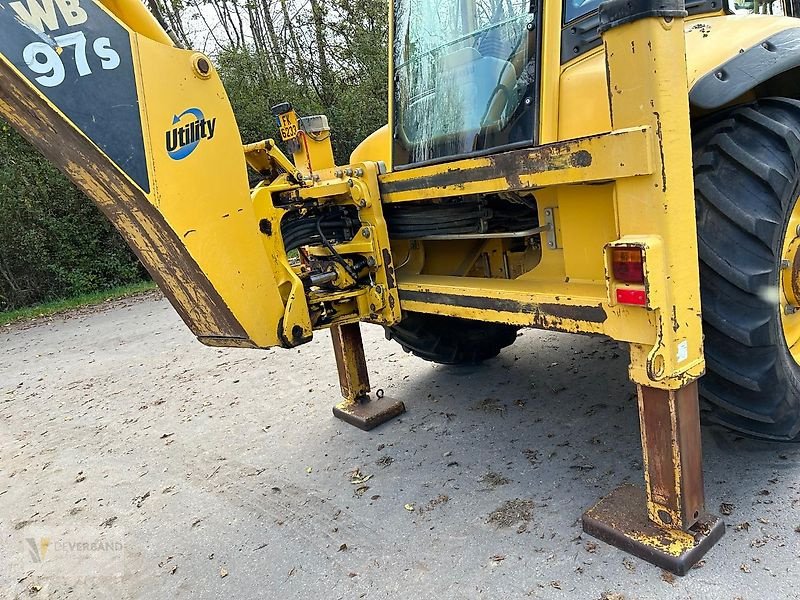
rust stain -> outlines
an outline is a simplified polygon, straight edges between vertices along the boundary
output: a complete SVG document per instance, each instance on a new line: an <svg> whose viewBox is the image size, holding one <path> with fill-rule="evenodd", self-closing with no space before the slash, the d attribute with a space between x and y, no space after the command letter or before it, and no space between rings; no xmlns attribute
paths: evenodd
<svg viewBox="0 0 800 600"><path fill-rule="evenodd" d="M402 179L395 172L381 178L381 196L431 188L465 189L466 185L471 182L503 179L507 182L510 189L523 189L527 187L521 180L522 175L531 175L570 168L587 168L593 164L593 157L589 151L579 148L579 144L572 140L535 147L509 151L485 157L486 164L469 168L452 168L434 174L414 176L413 171L401 171Z"/></svg>
<svg viewBox="0 0 800 600"><path fill-rule="evenodd" d="M667 183L663 144L664 144L661 121L659 112L655 111L653 113L656 119L656 133L658 140L661 167L662 183L662 192L666 192L667 188Z"/></svg>

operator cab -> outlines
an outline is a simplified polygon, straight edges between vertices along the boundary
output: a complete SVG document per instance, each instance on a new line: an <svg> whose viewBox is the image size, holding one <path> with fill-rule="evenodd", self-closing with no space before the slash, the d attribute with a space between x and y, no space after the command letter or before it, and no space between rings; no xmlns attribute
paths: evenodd
<svg viewBox="0 0 800 600"><path fill-rule="evenodd" d="M393 61L393 165L398 168L493 152L500 148L527 146L535 143L538 69L538 16L536 3L530 0L394 0Z"/></svg>

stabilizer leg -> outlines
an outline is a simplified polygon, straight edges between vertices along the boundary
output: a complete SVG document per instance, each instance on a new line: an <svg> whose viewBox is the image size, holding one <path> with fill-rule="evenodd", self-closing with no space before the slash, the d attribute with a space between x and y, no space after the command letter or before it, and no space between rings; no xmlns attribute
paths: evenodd
<svg viewBox="0 0 800 600"><path fill-rule="evenodd" d="M721 537L726 529L722 519L704 512L704 499L697 382L676 390L664 390L638 385L638 399L645 480L645 490L624 484L583 514L583 528L585 532L678 575L684 575Z"/></svg>
<svg viewBox="0 0 800 600"><path fill-rule="evenodd" d="M392 401L382 396L372 399L369 394L370 386L360 327L358 322L331 327L331 332L343 401L333 407L334 416L363 430L368 431L406 411L403 401Z"/></svg>

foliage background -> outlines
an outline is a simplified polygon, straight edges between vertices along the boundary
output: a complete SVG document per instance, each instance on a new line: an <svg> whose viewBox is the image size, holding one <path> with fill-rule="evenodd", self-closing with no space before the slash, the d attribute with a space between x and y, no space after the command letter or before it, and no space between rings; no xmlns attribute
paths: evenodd
<svg viewBox="0 0 800 600"><path fill-rule="evenodd" d="M149 0L156 3L182 45L205 51L214 58L231 100L245 143L278 136L270 107L283 101L291 101L300 114L328 114L336 158L341 165L361 140L387 122L387 44L388 8L384 0ZM0 312L49 300L82 295L142 280L148 276L119 236L92 203L5 123L0 119Z"/></svg>

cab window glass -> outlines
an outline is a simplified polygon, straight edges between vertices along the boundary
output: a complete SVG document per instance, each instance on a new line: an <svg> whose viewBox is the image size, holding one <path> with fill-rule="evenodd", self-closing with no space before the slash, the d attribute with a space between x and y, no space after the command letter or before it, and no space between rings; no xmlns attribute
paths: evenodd
<svg viewBox="0 0 800 600"><path fill-rule="evenodd" d="M398 0L395 4L394 71L394 162L396 166L462 155L533 139L533 84L536 77L534 16L530 12L531 0Z"/></svg>

